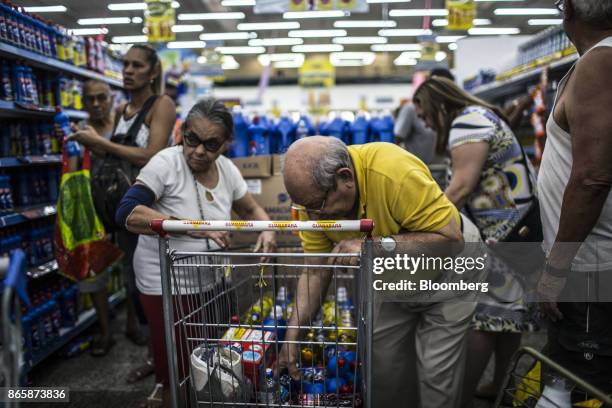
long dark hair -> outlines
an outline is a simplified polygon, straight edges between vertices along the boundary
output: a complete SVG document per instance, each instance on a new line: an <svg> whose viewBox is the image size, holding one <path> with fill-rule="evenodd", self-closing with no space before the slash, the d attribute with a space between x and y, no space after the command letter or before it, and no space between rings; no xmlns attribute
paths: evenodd
<svg viewBox="0 0 612 408"><path fill-rule="evenodd" d="M444 153L446 149L452 122L462 110L469 106L475 105L483 107L492 111L503 120L507 123L508 121L505 115L499 108L471 95L459 87L452 81L443 77L431 77L420 85L413 97L414 103L420 107L423 111L425 116L435 125L438 136L436 149L438 153Z"/></svg>
<svg viewBox="0 0 612 408"><path fill-rule="evenodd" d="M158 69L159 75L155 78L151 84L151 89L155 95L161 95L163 91L163 72L160 60L156 50L151 46L147 44L135 44L129 49L137 49L141 50L145 53L147 62L150 66L150 71Z"/></svg>

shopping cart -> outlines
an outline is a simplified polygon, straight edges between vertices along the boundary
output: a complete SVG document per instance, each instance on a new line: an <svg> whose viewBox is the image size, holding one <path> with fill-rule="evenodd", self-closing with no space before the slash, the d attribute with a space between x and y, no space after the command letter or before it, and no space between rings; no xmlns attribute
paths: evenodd
<svg viewBox="0 0 612 408"><path fill-rule="evenodd" d="M27 280L26 275L26 256L22 250L14 250L9 257L0 258L0 279L4 277L3 283L1 313L2 348L0 358L0 386L10 388L22 386L20 368L23 364L21 318L21 301L26 307L30 305L26 289ZM17 406L17 404L8 402L8 407Z"/></svg>
<svg viewBox="0 0 612 408"><path fill-rule="evenodd" d="M589 408L612 407L612 398L533 348L525 347L517 351L509 368L503 383L503 387L496 399L494 407L509 407L544 408L578 406Z"/></svg>
<svg viewBox="0 0 612 408"><path fill-rule="evenodd" d="M330 406L371 407L372 302L371 293L372 240L367 238L373 229L373 221L160 221L152 222L152 227L160 236L159 246L162 275L162 287L172 406L294 406ZM329 254L306 254L290 250L267 254L244 252L181 252L172 249L167 235L192 231L262 231L267 230L318 231L331 230L364 232L364 238L361 253L335 254L336 257L359 257L361 266L328 265ZM285 374L278 379L271 369L282 348L290 344L297 348L302 379L298 382ZM288 325L286 319L293 304L310 301L323 304L323 319L308 319L308 325ZM338 294L336 301L330 302L323 288L319 293L309 293L307 299L297 298L297 283L307 261L307 280L330 277L329 293ZM299 329L306 336L297 341L281 340L287 328ZM296 294L296 299L290 300L291 293Z"/></svg>

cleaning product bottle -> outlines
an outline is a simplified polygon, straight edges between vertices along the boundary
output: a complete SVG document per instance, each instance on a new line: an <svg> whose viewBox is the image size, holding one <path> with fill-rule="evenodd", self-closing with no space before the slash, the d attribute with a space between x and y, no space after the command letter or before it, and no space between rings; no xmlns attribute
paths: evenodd
<svg viewBox="0 0 612 408"><path fill-rule="evenodd" d="M286 114L282 114L280 119L277 125L277 131L278 139L277 148L274 152L280 154L285 153L293 141L293 136L294 138L296 128L290 118Z"/></svg>
<svg viewBox="0 0 612 408"><path fill-rule="evenodd" d="M252 124L248 127L249 135L250 143L249 141L250 150L249 152L251 156L260 155L268 155L270 150L266 150L266 147L269 147L269 142L266 141L267 135L267 130L260 122L260 117L256 115L253 119Z"/></svg>
<svg viewBox="0 0 612 408"><path fill-rule="evenodd" d="M383 114L381 124L382 126L379 133L380 139L381 142L394 143L394 121L391 113L387 111Z"/></svg>
<svg viewBox="0 0 612 408"><path fill-rule="evenodd" d="M263 322L263 326L268 326L263 330L274 332L276 333L276 340L282 341L285 335L287 322L283 319L283 309L281 305L277 305L273 307L269 315Z"/></svg>
<svg viewBox="0 0 612 408"><path fill-rule="evenodd" d="M248 124L242 112L242 108L239 106L234 106L232 112L234 124L234 131L235 137L234 141L230 147L230 157L238 158L239 157L245 157L249 155L249 141Z"/></svg>
<svg viewBox="0 0 612 408"><path fill-rule="evenodd" d="M366 112L360 111L357 115L355 120L351 126L352 136L352 144L363 144L368 143L368 139L370 130L370 126L365 113Z"/></svg>
<svg viewBox="0 0 612 408"><path fill-rule="evenodd" d="M329 136L333 136L346 142L345 127L345 122L340 116L336 116L328 123L326 129Z"/></svg>
<svg viewBox="0 0 612 408"><path fill-rule="evenodd" d="M55 122L61 130L64 143L67 143L68 162L68 166L70 171L74 171L78 169L78 160L81 153L80 147L77 141L67 141L66 139L72 132L70 124L70 120L68 116L64 113L62 111L61 107L57 106L56 109L56 113L54 117Z"/></svg>

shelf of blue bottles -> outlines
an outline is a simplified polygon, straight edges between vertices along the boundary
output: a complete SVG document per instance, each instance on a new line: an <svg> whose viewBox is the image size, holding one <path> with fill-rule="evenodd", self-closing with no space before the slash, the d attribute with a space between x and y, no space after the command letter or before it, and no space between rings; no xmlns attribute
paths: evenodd
<svg viewBox="0 0 612 408"><path fill-rule="evenodd" d="M15 59L24 60L31 66L47 70L60 71L66 73L70 73L85 78L97 79L117 87L123 87L122 81L108 77L99 73L75 66L65 62L55 59L5 43L0 43L0 56L3 56Z"/></svg>
<svg viewBox="0 0 612 408"><path fill-rule="evenodd" d="M0 100L0 117L9 118L52 118L55 113L55 109L53 108L40 107L33 105L23 104L10 101ZM66 109L62 111L72 119L80 120L88 118L88 114L83 111Z"/></svg>
<svg viewBox="0 0 612 408"><path fill-rule="evenodd" d="M44 155L42 156L34 156L12 157L6 157L0 158L0 168L16 167L39 164L61 164L61 155Z"/></svg>
<svg viewBox="0 0 612 408"><path fill-rule="evenodd" d="M29 221L47 217L56 214L56 206L49 204L32 206L16 209L15 211L6 214L0 215L0 228L13 226L22 223Z"/></svg>
<svg viewBox="0 0 612 408"><path fill-rule="evenodd" d="M68 343L93 324L97 320L95 309L91 308L82 312L79 316L74 326L61 328L57 339L51 344L46 346L45 349L34 354L26 361L24 361L21 370L21 374L24 375L41 362L59 350ZM125 299L125 290L123 289L109 296L109 306L111 311Z"/></svg>

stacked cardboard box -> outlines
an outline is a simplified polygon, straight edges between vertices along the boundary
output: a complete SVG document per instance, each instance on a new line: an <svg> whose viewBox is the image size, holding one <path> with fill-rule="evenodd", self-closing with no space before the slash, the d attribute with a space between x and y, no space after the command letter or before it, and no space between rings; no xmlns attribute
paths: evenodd
<svg viewBox="0 0 612 408"><path fill-rule="evenodd" d="M272 220L286 221L291 219L291 200L285 188L282 174L283 160L283 155L270 155L268 156L255 156L232 159L246 180L250 192L254 198L264 209ZM289 231L278 231L277 236L277 245L282 246L295 246L300 244L299 236ZM238 246L253 245L256 241L257 233L235 233L232 239L232 246Z"/></svg>

